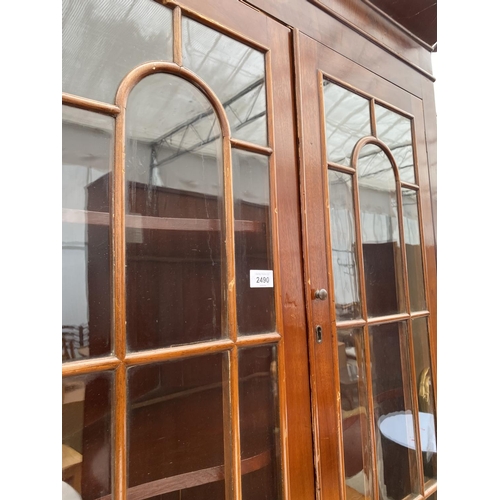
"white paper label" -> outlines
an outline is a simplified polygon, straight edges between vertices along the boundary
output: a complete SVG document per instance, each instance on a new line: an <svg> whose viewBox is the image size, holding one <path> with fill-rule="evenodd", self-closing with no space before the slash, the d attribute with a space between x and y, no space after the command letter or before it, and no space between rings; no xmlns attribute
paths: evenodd
<svg viewBox="0 0 500 500"><path fill-rule="evenodd" d="M273 270L250 270L250 288L273 288Z"/></svg>

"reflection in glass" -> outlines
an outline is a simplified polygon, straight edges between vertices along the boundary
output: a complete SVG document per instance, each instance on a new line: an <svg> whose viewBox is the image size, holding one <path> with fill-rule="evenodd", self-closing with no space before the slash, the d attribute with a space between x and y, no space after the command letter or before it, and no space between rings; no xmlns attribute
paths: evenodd
<svg viewBox="0 0 500 500"><path fill-rule="evenodd" d="M375 109L377 133L378 138L384 142L391 150L396 162L401 180L406 182L415 183L415 178L413 154L412 139L411 120L395 112L376 104Z"/></svg>
<svg viewBox="0 0 500 500"><path fill-rule="evenodd" d="M332 260L334 280L336 316L337 321L355 319L360 318L361 314L359 283L359 275L356 251L356 231L354 213L352 179L351 175L332 170L328 170L330 217L330 231L332 251Z"/></svg>
<svg viewBox="0 0 500 500"><path fill-rule="evenodd" d="M136 66L149 61L172 61L172 15L170 10L151 0L93 0L79 1L63 0L62 11L62 88L63 92L110 103L114 102L118 87L123 78Z"/></svg>
<svg viewBox="0 0 500 500"><path fill-rule="evenodd" d="M417 195L415 191L408 189L402 189L404 231L408 274L408 278L410 297L410 307L411 311L425 310L426 306L421 245L420 234Z"/></svg>
<svg viewBox="0 0 500 500"><path fill-rule="evenodd" d="M416 469L416 457L412 413L413 409L410 395L406 392L404 380L408 379L407 367L408 361L406 342L407 332L406 323L391 323L369 327L371 362L372 386L374 403L375 425L377 435L376 447L379 493L383 500L400 500L410 493L418 493L418 485L412 483L417 476Z"/></svg>
<svg viewBox="0 0 500 500"><path fill-rule="evenodd" d="M437 448L435 432L436 427L435 422L436 415L434 401L434 392L432 382L432 372L427 321L427 318L422 317L412 320L413 345L418 395L419 411L423 418L420 422L421 434L422 455L424 467L424 474L425 480L433 479L437 479Z"/></svg>
<svg viewBox="0 0 500 500"><path fill-rule="evenodd" d="M111 118L63 105L62 122L62 360L67 361L109 354L111 349L110 338L111 322L109 205L107 201L109 189L109 176L112 160L112 141L114 122Z"/></svg>
<svg viewBox="0 0 500 500"><path fill-rule="evenodd" d="M239 374L240 420L242 484L243 500L279 500L282 496L280 464L279 406L278 395L277 356L277 347L269 345L251 348L247 348L239 350Z"/></svg>
<svg viewBox="0 0 500 500"><path fill-rule="evenodd" d="M370 112L369 101L362 97L329 81L324 78L323 87L327 151L327 160L345 166L350 166L352 151L357 141L365 136L371 135Z"/></svg>
<svg viewBox="0 0 500 500"><path fill-rule="evenodd" d="M220 129L209 102L193 85L175 76L164 74L147 76L131 92L127 106L126 142L126 173L127 331L128 346L132 350L155 348L219 338L226 322L222 317L222 275L223 271L221 225L223 217L222 198L222 170ZM218 138L199 149L191 147L200 139L193 130L180 136L175 132L183 124L202 113L212 114L205 124Z"/></svg>
<svg viewBox="0 0 500 500"><path fill-rule="evenodd" d="M83 500L93 500L111 493L111 407L112 377L110 372L64 378L62 382L62 481L66 483L62 489L75 494L74 489L80 495Z"/></svg>
<svg viewBox="0 0 500 500"><path fill-rule="evenodd" d="M237 298L238 330L239 334L249 334L275 331L275 314L274 287L253 287L250 281L250 270L273 270L272 251L272 238L270 221L269 164L267 157L234 149L232 153L233 167L233 183L235 230L236 288Z"/></svg>
<svg viewBox="0 0 500 500"><path fill-rule="evenodd" d="M344 466L347 494L347 500L352 498L359 499L359 494L371 499L371 477L365 474L371 472L371 461L369 447L369 431L366 376L364 366L363 333L362 329L339 329L337 333L338 339L338 361L340 381L342 416L342 425L344 456Z"/></svg>
<svg viewBox="0 0 500 500"><path fill-rule="evenodd" d="M129 495L146 499L171 494L173 498L224 499L224 465L223 368L227 354L215 354L130 368L127 372L129 437L128 460L128 481Z"/></svg>
<svg viewBox="0 0 500 500"><path fill-rule="evenodd" d="M357 164L364 264L368 315L372 317L398 313L404 311L404 293L402 277L402 261L398 220L398 210L396 190L396 182L391 164L387 156L378 146L367 145L360 152Z"/></svg>
<svg viewBox="0 0 500 500"><path fill-rule="evenodd" d="M265 78L265 65L264 54L206 26L183 16L182 23L183 65L198 75L210 86L224 106L230 124L232 137L261 145L267 145L266 99Z"/></svg>

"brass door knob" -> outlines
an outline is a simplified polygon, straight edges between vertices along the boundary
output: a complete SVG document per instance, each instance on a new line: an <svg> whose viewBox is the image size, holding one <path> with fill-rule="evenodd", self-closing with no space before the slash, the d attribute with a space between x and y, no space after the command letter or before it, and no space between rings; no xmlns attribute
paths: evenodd
<svg viewBox="0 0 500 500"><path fill-rule="evenodd" d="M324 289L320 289L322 290L316 290L314 296L317 299L322 300L326 300L326 299L328 296L328 294L326 290Z"/></svg>

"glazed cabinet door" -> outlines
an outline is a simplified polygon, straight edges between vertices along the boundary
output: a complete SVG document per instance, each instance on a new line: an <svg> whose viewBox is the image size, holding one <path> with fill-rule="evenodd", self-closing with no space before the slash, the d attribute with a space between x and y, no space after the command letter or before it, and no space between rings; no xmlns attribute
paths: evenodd
<svg viewBox="0 0 500 500"><path fill-rule="evenodd" d="M436 325L435 274L435 254L422 103L420 99L301 33L295 32L301 173L306 299L308 313L313 422L318 499L351 499L396 500L434 497L436 489L436 430L434 333Z"/></svg>
<svg viewBox="0 0 500 500"><path fill-rule="evenodd" d="M311 498L315 495L302 259L290 30L237 0L166 2L147 0L63 0L62 227L63 300L62 347L62 474L64 498L135 500L254 499Z"/></svg>

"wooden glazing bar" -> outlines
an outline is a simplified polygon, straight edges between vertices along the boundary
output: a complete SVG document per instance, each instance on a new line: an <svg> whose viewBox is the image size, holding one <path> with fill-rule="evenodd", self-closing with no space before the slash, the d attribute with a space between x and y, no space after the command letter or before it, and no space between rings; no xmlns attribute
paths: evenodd
<svg viewBox="0 0 500 500"><path fill-rule="evenodd" d="M376 117L375 106L375 102L373 98L371 98L369 102L370 112L370 117L371 133L373 136L378 138L377 131Z"/></svg>
<svg viewBox="0 0 500 500"><path fill-rule="evenodd" d="M286 499L290 498L289 483L289 468L288 445L288 423L287 419L288 409L286 399L286 389L285 352L285 346L284 341L282 338L277 345L277 355L278 359L277 363L278 393L279 400L278 403L280 423L281 463L281 468L283 491L283 498Z"/></svg>
<svg viewBox="0 0 500 500"><path fill-rule="evenodd" d="M222 129L223 141L223 172L224 194L224 224L223 233L225 244L226 278L227 332L229 337L233 342L237 341L238 330L237 325L237 302L235 281L236 277L234 230L234 209L232 165L231 142L227 117L223 114L226 124L226 134ZM239 384L238 361L238 348L233 348L229 354L229 408L229 414L224 414L224 420L230 423L230 444L226 445L231 454L231 462L227 467L231 469L230 479L232 494L232 500L242 500L241 471L241 456L239 416Z"/></svg>
<svg viewBox="0 0 500 500"><path fill-rule="evenodd" d="M127 366L148 364L150 363L195 356L205 354L221 352L231 349L234 345L234 341L227 339L211 341L194 344L190 344L145 351L130 353L127 354L124 361Z"/></svg>
<svg viewBox="0 0 500 500"><path fill-rule="evenodd" d="M127 480L126 474L127 472L127 451L126 447L127 441L127 409L126 366L122 363L117 368L115 374L114 399L114 410L113 414L114 422L114 434L113 439L114 443L113 458L114 467L113 468L113 498L117 500L126 500Z"/></svg>
<svg viewBox="0 0 500 500"><path fill-rule="evenodd" d="M410 312L410 315L412 319L415 319L421 317L428 317L430 314L431 313L427 310L423 310L425 311Z"/></svg>
<svg viewBox="0 0 500 500"><path fill-rule="evenodd" d="M371 366L370 340L369 335L369 326L365 325L363 328L364 356L364 369L366 377L367 409L368 413L367 418L369 426L369 433L371 437L370 443L371 463L371 491L373 496L373 500L379 500L378 468L376 446L377 438L375 417L374 408L373 385L372 379Z"/></svg>
<svg viewBox="0 0 500 500"><path fill-rule="evenodd" d="M412 117L410 122L411 124L412 151L413 155L414 163L414 167L415 183L420 186L419 177L419 164L417 152L416 130L414 117Z"/></svg>
<svg viewBox="0 0 500 500"><path fill-rule="evenodd" d="M413 347L412 322L408 320L407 325L407 334L402 340L401 344L404 348L407 355L402 356L403 389L405 402L411 401L413 410L413 422L416 454L409 454L410 474L410 478L415 490L418 485L418 491L423 494L424 488L424 475L422 454L420 438L420 430L418 408L417 379ZM395 162L391 157L391 163L394 161L393 167L395 172L398 203L397 207L398 211L400 239L404 293L405 311L411 312L407 257L405 241L402 188L399 173ZM417 477L411 477L416 470Z"/></svg>
<svg viewBox="0 0 500 500"><path fill-rule="evenodd" d="M271 333L257 334L253 335L243 336L238 336L235 344L239 347L246 347L255 346L260 344L264 344L275 343L279 342L282 338L280 334L276 332Z"/></svg>
<svg viewBox="0 0 500 500"><path fill-rule="evenodd" d="M117 106L97 101L62 92L62 104L73 107L106 115L113 117L119 115L121 109Z"/></svg>
<svg viewBox="0 0 500 500"><path fill-rule="evenodd" d="M231 138L231 145L235 148L250 152L261 154L268 156L272 154L273 150L271 147L263 146L247 142L239 139ZM267 111L270 115L269 104L267 104L268 108ZM266 91L269 86L270 85L266 85Z"/></svg>
<svg viewBox="0 0 500 500"><path fill-rule="evenodd" d="M223 236L225 243L225 251L224 255L226 263L225 270L226 274L225 279L226 292L227 318L228 323L226 327L229 338L235 343L237 339L237 313L236 298L235 275L235 255L234 232L233 182L232 177L232 163L231 146L229 134L229 126L227 123L227 134L223 134L223 161L224 207Z"/></svg>
<svg viewBox="0 0 500 500"><path fill-rule="evenodd" d="M114 334L113 339L114 352L118 359L123 360L126 355L126 299L125 276L126 263L125 248L125 137L125 120L126 98L132 86L132 82L128 82L126 78L118 90L116 102L122 112L116 117L115 134L114 165L112 173L112 182L110 183L111 215L112 279L113 317L112 321ZM115 371L114 411L114 448L113 487L114 497L118 500L125 500L127 487L127 440L126 407L127 403L126 384L126 367L122 362ZM127 92L122 100L120 98L120 91L127 82L131 85L125 88Z"/></svg>
<svg viewBox="0 0 500 500"><path fill-rule="evenodd" d="M419 492L424 493L424 473L422 453L422 448L420 434L419 412L417 375L416 371L414 350L413 335L412 322L411 319L408 323L408 352L411 388L411 395L414 419L413 418L414 430L415 446L417 461L418 488Z"/></svg>
<svg viewBox="0 0 500 500"><path fill-rule="evenodd" d="M231 368L230 353L228 352L223 356L222 375L223 416L224 444L224 464L225 490L225 499L229 500L233 498L234 482L232 472L233 467L232 440L232 418L231 385Z"/></svg>
<svg viewBox="0 0 500 500"><path fill-rule="evenodd" d="M402 188L405 188L417 191L419 190L419 185L410 183L402 181L400 183Z"/></svg>
<svg viewBox="0 0 500 500"><path fill-rule="evenodd" d="M324 190L323 196L324 204L323 203L325 226L327 234L325 239L326 243L327 262L327 278L328 296L334 298L335 296L332 259L332 249L330 229L331 227L330 217L329 194L328 169L329 165L327 155L326 122L323 87L323 73L318 71L317 76L318 80L317 85L320 104L319 107L320 134L322 163L322 174ZM339 465L338 470L338 481L342 485L340 489L341 500L346 499L346 491L344 461L344 453L342 412L340 406L335 412L337 432L336 434L338 455L337 460ZM333 371L333 377L332 384L339 395L341 393L340 386L340 379L337 343L338 345L337 331L334 326L336 322L336 313L334 305L329 308L330 320L332 327L333 348L332 353L333 363L338 368Z"/></svg>
<svg viewBox="0 0 500 500"><path fill-rule="evenodd" d="M182 66L182 12L180 7L176 6L173 10L173 62L179 66Z"/></svg>
<svg viewBox="0 0 500 500"><path fill-rule="evenodd" d="M408 322L400 322L398 325L400 357L400 364L404 405L405 411L412 409L413 424L415 440L418 438L415 432L418 419L415 413L415 409L413 396L415 392L412 383L412 379L409 340L409 327ZM408 463L410 478L410 486L412 493L418 492L423 494L421 471L419 465L421 461L416 452L408 451ZM406 331L404 327L406 323ZM415 470L417 475L415 478Z"/></svg>
<svg viewBox="0 0 500 500"><path fill-rule="evenodd" d="M236 348L231 350L229 355L230 359L230 372L229 376L230 392L230 400L231 444L232 459L231 462L231 472L233 495L232 500L242 500L241 471L241 456L240 433L239 400L239 384L238 361L238 349Z"/></svg>
<svg viewBox="0 0 500 500"><path fill-rule="evenodd" d="M114 356L107 356L109 357L88 359L71 362L65 362L62 366L62 376L65 377L102 371L115 369L121 362Z"/></svg>
<svg viewBox="0 0 500 500"><path fill-rule="evenodd" d="M435 479L431 479L425 483L425 498L429 497L437 491L438 484L436 480Z"/></svg>
<svg viewBox="0 0 500 500"><path fill-rule="evenodd" d="M368 323L363 319L358 319L354 320L349 320L337 322L336 325L337 329L343 329L352 328L363 327L363 326Z"/></svg>
<svg viewBox="0 0 500 500"><path fill-rule="evenodd" d="M339 171L347 174L354 175L355 173L355 169L351 167L345 166L328 161L327 164L327 168L333 170Z"/></svg>
<svg viewBox="0 0 500 500"><path fill-rule="evenodd" d="M402 500L424 500L424 496L421 494L417 494L411 493L403 498Z"/></svg>
<svg viewBox="0 0 500 500"><path fill-rule="evenodd" d="M111 231L113 272L112 284L113 306L114 352L120 360L124 359L126 352L126 311L125 270L126 266L125 247L125 124L125 114L126 102L121 102L117 99L118 104L123 110L116 119L114 156L115 160L112 174L111 193Z"/></svg>
<svg viewBox="0 0 500 500"><path fill-rule="evenodd" d="M211 19L188 7L182 6L182 11L183 15L208 26L237 40L253 48L262 52L268 51L269 47L255 41L255 40L244 37L242 34L223 25L214 21ZM174 0L154 0L163 5L173 8L180 5Z"/></svg>
<svg viewBox="0 0 500 500"><path fill-rule="evenodd" d="M413 355L412 328L411 321L408 321L406 336L403 332L403 328L400 327L401 362L405 408L411 401L415 442L416 450L416 454L409 453L410 479L413 489L423 493L423 464L421 451L417 387L415 363ZM405 241L403 207L403 203L401 183L398 169L395 161L391 154L390 160L393 167L396 183L397 207L401 254L404 297L405 311L411 312L407 257ZM416 471L417 477L413 477L414 471Z"/></svg>
<svg viewBox="0 0 500 500"><path fill-rule="evenodd" d="M371 437L370 444L371 463L372 467L371 484L371 489L373 496L373 500L379 500L378 475L376 448L376 425L374 413L374 402L372 385L371 362L368 319L366 288L366 283L364 271L364 259L362 245L362 238L360 208L358 176L357 171L353 178L353 190L356 240L357 242L356 248L358 261L362 318L366 323L363 327L364 370L366 377L366 387L369 433Z"/></svg>
<svg viewBox="0 0 500 500"><path fill-rule="evenodd" d="M369 318L368 318L367 322L369 325L378 324L397 322L407 320L411 317L409 313L397 313L399 314L395 314L384 316Z"/></svg>

